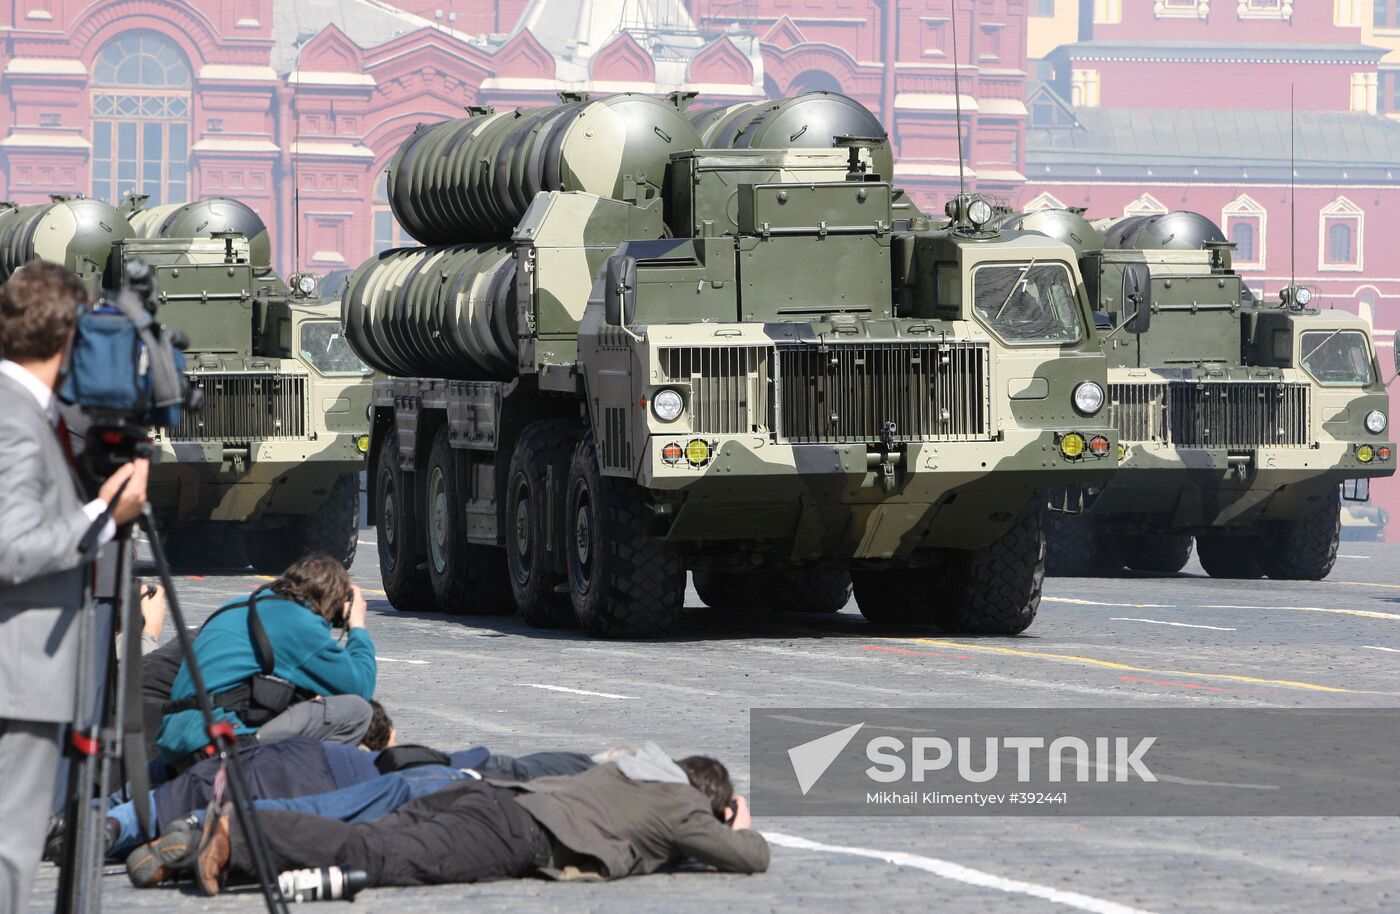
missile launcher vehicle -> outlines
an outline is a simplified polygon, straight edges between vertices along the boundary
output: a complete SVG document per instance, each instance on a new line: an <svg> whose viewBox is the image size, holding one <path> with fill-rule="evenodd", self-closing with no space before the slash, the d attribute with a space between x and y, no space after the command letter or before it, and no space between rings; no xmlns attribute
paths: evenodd
<svg viewBox="0 0 1400 914"><path fill-rule="evenodd" d="M1059 239L1075 247L1094 307L1098 339L1109 362L1108 414L1122 441L1120 471L1107 483L1054 488L1048 500L1048 566L1051 574L1080 575L1127 569L1172 574L1186 566L1194 542L1200 563L1212 577L1321 580L1333 567L1341 528L1340 502L1344 496L1364 498L1368 480L1394 473L1394 443L1388 432L1388 402L1368 319L1337 310L1317 310L1307 287L1286 286L1275 303L1259 300L1231 264L1231 245L1213 222L1197 213L1177 212L1091 224L1077 211L1054 210L1007 216L1002 225Z"/></svg>
<svg viewBox="0 0 1400 914"><path fill-rule="evenodd" d="M535 627L578 625L596 637L664 635L680 618L688 570L709 607L836 612L854 595L864 616L881 624L933 623L948 631L1017 634L1034 620L1043 576L1042 493L1048 486L1102 483L1114 470L1118 442L1104 410L1106 372L1073 248L1041 234L992 230L989 203L961 194L939 220L924 215L890 184L890 154L878 121L854 100L824 93L754 107L746 128L710 129L736 113L688 112L683 97L568 97L553 109L489 112L418 129L388 166L389 198L399 223L424 246L388 251L358 267L341 298L346 333L357 354L384 376L374 380L369 487L383 584L394 607L470 614L517 610Z"/></svg>
<svg viewBox="0 0 1400 914"><path fill-rule="evenodd" d="M152 267L160 300L158 319L187 336L188 375L203 394L203 410L187 413L180 428L154 435L161 457L151 470L150 499L174 560L182 566L226 565L242 554L259 570L277 574L306 551L326 552L349 566L357 544L359 479L368 445L367 424L371 372L348 346L339 322L339 303L316 297L314 277L296 276L290 288L272 269L267 231L253 210L235 200L219 198L141 209L141 197L130 198L119 207L81 197L55 197L50 204L0 209L0 280L28 260L40 258L64 264L82 277L94 301L112 283L125 259L138 256Z"/></svg>

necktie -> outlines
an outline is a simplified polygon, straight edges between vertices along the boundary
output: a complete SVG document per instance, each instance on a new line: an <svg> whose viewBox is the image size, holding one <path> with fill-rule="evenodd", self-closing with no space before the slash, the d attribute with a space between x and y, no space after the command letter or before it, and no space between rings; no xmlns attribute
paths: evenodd
<svg viewBox="0 0 1400 914"><path fill-rule="evenodd" d="M65 419L60 414L55 429L56 433L70 469L76 478L80 476L78 463L72 447L71 437Z"/></svg>

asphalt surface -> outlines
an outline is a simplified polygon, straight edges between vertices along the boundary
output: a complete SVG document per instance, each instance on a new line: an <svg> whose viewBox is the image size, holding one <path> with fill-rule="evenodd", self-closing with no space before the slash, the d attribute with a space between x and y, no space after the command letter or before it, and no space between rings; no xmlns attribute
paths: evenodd
<svg viewBox="0 0 1400 914"><path fill-rule="evenodd" d="M1395 707L1400 696L1400 546L1346 543L1331 579L1320 583L1212 581L1193 560L1182 575L1167 578L1051 579L1035 626L1018 638L947 638L933 631L892 638L870 629L853 604L835 616L714 614L689 591L684 625L664 643L593 642L576 633L532 631L516 618L397 613L379 591L373 530L364 530L354 576L371 594L370 628L381 660L378 692L405 740L449 748L480 742L504 753L557 747L590 751L651 738L678 756L700 751L725 759L742 788L747 783L749 707ZM770 872L754 877L686 872L592 885L522 881L363 893L355 904L360 912L817 910L874 911L1320 912L1400 910L1400 875L1394 862L1400 823L1381 818L772 818L755 808L755 825L776 843ZM180 889L133 891L120 868L109 868L104 900L109 911L260 910L261 897L249 890L206 900ZM209 574L177 581L190 623L261 582L249 573ZM47 865L40 875L32 911L51 909L57 871Z"/></svg>

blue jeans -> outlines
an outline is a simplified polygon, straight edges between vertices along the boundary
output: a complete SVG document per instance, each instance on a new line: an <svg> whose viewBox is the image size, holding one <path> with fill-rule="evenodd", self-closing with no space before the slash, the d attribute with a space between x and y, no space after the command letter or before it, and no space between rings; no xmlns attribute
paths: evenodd
<svg viewBox="0 0 1400 914"><path fill-rule="evenodd" d="M384 775L342 789L321 794L289 799L261 799L254 802L254 808L287 810L308 813L353 824L370 821L392 812L414 799L432 793L468 776L461 770L439 765L427 765ZM115 859L122 858L141 843L134 804L129 802L111 807L107 815L118 822L119 836L108 855ZM156 822L155 792L151 791L150 798L152 822ZM204 810L193 812L196 820L202 822Z"/></svg>

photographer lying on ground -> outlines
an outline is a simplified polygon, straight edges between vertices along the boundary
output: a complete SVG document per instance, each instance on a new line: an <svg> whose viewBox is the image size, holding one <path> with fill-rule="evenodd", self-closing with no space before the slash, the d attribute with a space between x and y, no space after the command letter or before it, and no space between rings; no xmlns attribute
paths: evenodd
<svg viewBox="0 0 1400 914"><path fill-rule="evenodd" d="M195 640L194 650L219 720L232 724L241 742L250 742L264 725L271 725L279 740L301 735L354 745L363 739L373 716L368 701L373 697L378 669L374 645L365 628L366 601L341 564L326 556L311 555L294 563L273 583L222 607L206 621ZM208 740L187 668L182 666L171 690L171 698L156 741L162 761L179 771L200 760ZM331 626L346 627L345 644L338 643Z"/></svg>
<svg viewBox="0 0 1400 914"><path fill-rule="evenodd" d="M411 802L389 815L358 826L299 812L268 810L259 813L275 871L336 865L365 871L370 886L441 884L538 875L559 879L611 879L647 874L690 857L727 872L752 873L767 870L770 848L762 836L751 830L747 802L733 792L727 769L715 759L699 756L674 761L650 743L639 752L573 776L545 778L526 783L463 780ZM154 847L148 855L160 861L141 874L140 884L153 885L191 871L203 892L216 895L228 878L254 879L250 850L228 806L206 818L199 844L176 859Z"/></svg>

